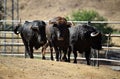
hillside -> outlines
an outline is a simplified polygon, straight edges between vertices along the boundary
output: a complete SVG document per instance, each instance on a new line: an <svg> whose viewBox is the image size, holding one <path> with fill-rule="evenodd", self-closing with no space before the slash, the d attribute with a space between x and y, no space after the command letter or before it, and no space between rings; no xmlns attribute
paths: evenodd
<svg viewBox="0 0 120 79"><path fill-rule="evenodd" d="M71 12L75 11L76 10L80 10L84 9L91 10L96 10L101 15L107 18L109 19L107 20L117 21L115 20L119 21L120 19L120 15L119 17L120 11L120 6L119 8L120 0L19 0L20 2L20 18L24 19L25 20L30 20L37 19L48 20L52 18L52 17L59 16L65 16L71 14Z"/></svg>
<svg viewBox="0 0 120 79"><path fill-rule="evenodd" d="M84 64L77 64L61 62L52 61L48 60L32 59L28 59L12 57L4 57L0 56L0 79L120 79L120 74L119 76L120 72L118 71L114 71L110 69L111 68L105 66L101 66L98 68L90 66L88 66Z"/></svg>

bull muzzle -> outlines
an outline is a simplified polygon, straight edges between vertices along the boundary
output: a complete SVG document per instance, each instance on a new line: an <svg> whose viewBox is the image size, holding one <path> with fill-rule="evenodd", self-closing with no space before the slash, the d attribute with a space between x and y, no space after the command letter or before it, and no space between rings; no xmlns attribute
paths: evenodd
<svg viewBox="0 0 120 79"><path fill-rule="evenodd" d="M89 35L91 35L91 37L95 37L99 35L99 32L93 32Z"/></svg>

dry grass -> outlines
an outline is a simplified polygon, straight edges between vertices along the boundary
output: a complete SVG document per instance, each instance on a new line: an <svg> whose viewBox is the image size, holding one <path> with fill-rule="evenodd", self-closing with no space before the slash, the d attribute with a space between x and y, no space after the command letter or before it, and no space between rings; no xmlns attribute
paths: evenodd
<svg viewBox="0 0 120 79"><path fill-rule="evenodd" d="M111 68L105 66L101 66L98 68L94 67L81 64L76 64L61 62L51 61L47 60L33 59L16 58L14 57L15 58L9 57L4 57L0 56L0 79L120 79L120 72L114 71L110 69Z"/></svg>
<svg viewBox="0 0 120 79"><path fill-rule="evenodd" d="M48 20L52 18L52 17L59 16L64 16L68 15L72 12L76 10L87 9L91 10L90 9L98 11L99 13L105 17L106 17L110 20L120 20L120 15L119 17L120 11L120 6L119 8L120 0L38 0L40 1L36 0L20 0L20 17L23 19L27 19L25 20L32 19L39 19Z"/></svg>

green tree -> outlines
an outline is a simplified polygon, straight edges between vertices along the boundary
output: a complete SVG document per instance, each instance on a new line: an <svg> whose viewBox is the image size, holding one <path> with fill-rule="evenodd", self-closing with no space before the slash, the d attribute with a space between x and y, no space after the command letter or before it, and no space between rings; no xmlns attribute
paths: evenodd
<svg viewBox="0 0 120 79"><path fill-rule="evenodd" d="M90 10L80 10L73 12L71 15L66 17L68 19L66 20L77 21L107 21L107 19L99 15L96 11ZM94 26L100 30L101 32L106 33L112 33L113 31L113 29L109 27L107 27L107 23L93 23L90 25Z"/></svg>

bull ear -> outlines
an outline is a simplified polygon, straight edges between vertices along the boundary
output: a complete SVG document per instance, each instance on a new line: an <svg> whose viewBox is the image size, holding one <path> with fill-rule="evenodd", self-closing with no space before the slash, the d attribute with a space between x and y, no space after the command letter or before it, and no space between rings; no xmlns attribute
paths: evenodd
<svg viewBox="0 0 120 79"><path fill-rule="evenodd" d="M58 25L56 24L58 23L54 22L49 21L49 25L55 27Z"/></svg>
<svg viewBox="0 0 120 79"><path fill-rule="evenodd" d="M49 23L50 24L57 24L57 22L55 21L50 20Z"/></svg>
<svg viewBox="0 0 120 79"><path fill-rule="evenodd" d="M67 26L69 29L72 25L72 23L71 22L67 22Z"/></svg>
<svg viewBox="0 0 120 79"><path fill-rule="evenodd" d="M73 22L71 22L73 27L74 25L75 27L75 23Z"/></svg>
<svg viewBox="0 0 120 79"><path fill-rule="evenodd" d="M42 25L46 26L46 23L43 21L42 20Z"/></svg>

